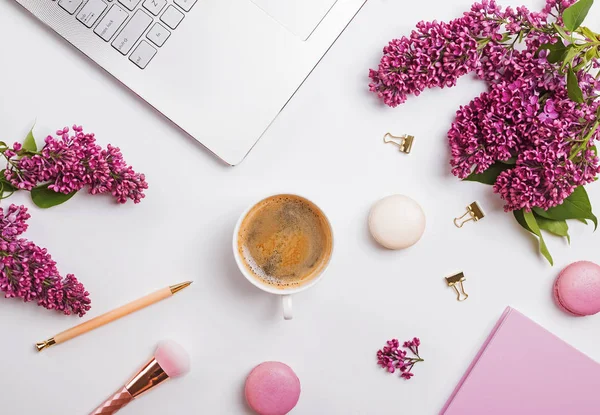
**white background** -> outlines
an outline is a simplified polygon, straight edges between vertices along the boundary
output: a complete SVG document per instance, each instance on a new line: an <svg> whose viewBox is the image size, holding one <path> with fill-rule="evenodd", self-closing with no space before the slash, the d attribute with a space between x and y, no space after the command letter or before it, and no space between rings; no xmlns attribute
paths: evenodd
<svg viewBox="0 0 600 415"><path fill-rule="evenodd" d="M66 204L46 211L35 208L25 194L10 199L31 206L30 228L25 235L50 251L62 274L74 273L90 291L93 304L91 318L154 290L191 278L195 284L175 297L72 341L38 354L32 344L82 321L18 301L0 299L0 394L2 413L79 415L88 413L125 382L150 355L159 339L172 338L183 344L192 354L193 368L188 377L167 383L123 410L122 414L248 414L243 397L244 379L253 366L267 360L279 360L293 367L302 382L302 396L293 414L437 414L504 308L510 304L595 359L600 361L600 317L576 318L564 314L552 302L551 287L560 268L578 259L600 261L598 238L591 225L571 224L572 245L547 237L557 265L551 267L537 253L536 242L518 227L489 186L461 182L449 174L449 156L445 135L456 109L484 90L483 84L467 76L453 89L427 91L396 109L383 107L368 90L368 68L377 66L383 47L391 38L407 34L418 20L453 19L470 6L469 0L421 2L370 0L241 166L225 166L9 0L0 1L0 140L21 141L36 117L38 144L50 131L75 122L96 133L100 145L117 144L136 171L144 172L151 187L141 205L115 205L110 198L79 194ZM331 218L337 240L333 260L322 283L295 298L296 319L283 322L278 298L259 291L239 274L231 252L232 231L239 214L262 196L282 191L299 193L315 200ZM420 243L403 252L382 250L370 238L365 221L370 207L378 198L395 193L407 194L421 203L427 215L427 229ZM416 377L407 382L376 367L375 352L390 338L408 339L419 335L426 362L415 367ZM488 213L486 219L457 230L451 221L477 198ZM413 152L408 156L381 142L385 132L415 134ZM456 270L465 271L469 300L459 304L443 278ZM586 22L593 28L600 28L600 5L596 5ZM587 186L593 203L600 210L600 184ZM515 340L515 349L535 347ZM540 10L543 2L525 2ZM564 369L556 359L556 377Z"/></svg>

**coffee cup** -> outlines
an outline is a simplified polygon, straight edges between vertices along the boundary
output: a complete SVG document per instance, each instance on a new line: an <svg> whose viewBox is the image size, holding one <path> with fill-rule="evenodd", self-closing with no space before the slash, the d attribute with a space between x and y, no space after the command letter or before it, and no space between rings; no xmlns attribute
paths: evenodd
<svg viewBox="0 0 600 415"><path fill-rule="evenodd" d="M292 296L316 285L322 278L331 258L333 250L333 233L331 225L327 217L321 209L311 201L301 196L293 194L278 194L265 198L254 204L242 213L235 227L233 235L233 251L236 262L241 272L248 281L258 288L268 293L281 296L282 300L284 320L293 319Z"/></svg>

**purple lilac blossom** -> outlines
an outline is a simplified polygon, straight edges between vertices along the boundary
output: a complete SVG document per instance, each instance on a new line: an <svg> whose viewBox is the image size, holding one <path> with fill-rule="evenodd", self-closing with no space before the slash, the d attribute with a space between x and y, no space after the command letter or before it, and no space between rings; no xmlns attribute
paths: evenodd
<svg viewBox="0 0 600 415"><path fill-rule="evenodd" d="M459 18L449 23L439 22L420 22L410 36L392 40L383 50L384 55L377 70L370 70L370 76L372 81L369 86L371 91L376 92L381 99L388 105L394 107L405 102L409 94L418 95L425 89L438 86L442 88L454 86L459 77L476 69L478 65L477 52L477 43Z"/></svg>
<svg viewBox="0 0 600 415"><path fill-rule="evenodd" d="M90 303L89 294L73 274L67 274L64 278L60 276L55 263L46 250L25 239L19 237L27 228L26 220L30 217L26 208L22 206L10 205L6 211L0 208L0 290L4 292L5 298L21 298L24 302L35 301L43 307L60 311L66 315L75 314L82 316L90 309Z"/></svg>
<svg viewBox="0 0 600 415"><path fill-rule="evenodd" d="M46 138L44 147L39 152L22 154L20 159L16 158L18 152L22 150L22 146L16 142L12 149L6 150L4 154L10 161L4 173L6 179L17 189L30 190L37 186L48 184L48 189L67 194L78 191L88 186L90 194L110 193L120 203L124 203L129 199L136 203L140 202L148 185L143 174L136 173L124 160L119 148L109 145L104 149L97 145L94 133L84 133L82 127L73 125L73 132L70 136L68 127L56 132L57 138L50 136Z"/></svg>

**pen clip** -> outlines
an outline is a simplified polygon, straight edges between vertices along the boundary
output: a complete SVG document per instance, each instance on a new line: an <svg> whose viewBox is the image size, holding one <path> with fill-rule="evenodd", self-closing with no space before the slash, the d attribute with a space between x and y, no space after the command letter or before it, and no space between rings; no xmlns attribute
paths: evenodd
<svg viewBox="0 0 600 415"><path fill-rule="evenodd" d="M485 214L480 206L476 200L466 207L466 211L463 215L459 217L454 219L454 223L456 227L461 228L466 222L471 221L477 221L485 217ZM467 216L469 217L463 220Z"/></svg>
<svg viewBox="0 0 600 415"><path fill-rule="evenodd" d="M412 145L414 140L414 136L405 134L401 136L395 136L388 132L384 135L383 139L384 143L391 143L399 147L399 151L409 154L412 148Z"/></svg>
<svg viewBox="0 0 600 415"><path fill-rule="evenodd" d="M446 277L447 285L453 288L457 295L457 301L461 302L467 299L469 296L465 291L463 283L466 279L463 272L460 272L456 274L449 277Z"/></svg>

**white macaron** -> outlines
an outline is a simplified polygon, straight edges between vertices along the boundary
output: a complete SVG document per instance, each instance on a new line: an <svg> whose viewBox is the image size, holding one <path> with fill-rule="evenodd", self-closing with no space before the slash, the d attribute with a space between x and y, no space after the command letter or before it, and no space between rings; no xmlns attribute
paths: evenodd
<svg viewBox="0 0 600 415"><path fill-rule="evenodd" d="M395 250L407 248L415 244L422 236L425 230L426 220L423 210L419 204L414 200L407 196L398 194L385 197L374 204L370 212L368 222L370 231L373 237L378 243L387 248Z"/></svg>

